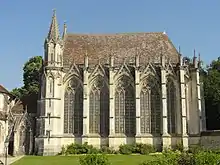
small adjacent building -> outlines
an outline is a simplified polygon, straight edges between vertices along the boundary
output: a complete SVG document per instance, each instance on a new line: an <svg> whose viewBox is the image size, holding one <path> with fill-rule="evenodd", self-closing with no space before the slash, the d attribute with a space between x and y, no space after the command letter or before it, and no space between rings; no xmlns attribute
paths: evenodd
<svg viewBox="0 0 220 165"><path fill-rule="evenodd" d="M7 148L7 150L8 154L12 156L28 154L32 152L33 141L32 128L32 122L31 124L32 119L28 113L27 113L25 104L20 100L11 95L9 91L1 85L0 86L0 156L4 156L6 151L5 146L5 142L7 138L9 142Z"/></svg>
<svg viewBox="0 0 220 165"><path fill-rule="evenodd" d="M5 153L4 146L4 142L7 136L8 128L8 121L7 119L10 107L10 100L11 96L9 92L1 85L0 86L0 155L3 155Z"/></svg>

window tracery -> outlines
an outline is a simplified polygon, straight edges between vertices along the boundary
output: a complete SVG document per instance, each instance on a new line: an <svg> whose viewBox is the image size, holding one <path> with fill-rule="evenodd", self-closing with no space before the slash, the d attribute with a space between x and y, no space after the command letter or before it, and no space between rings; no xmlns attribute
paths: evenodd
<svg viewBox="0 0 220 165"><path fill-rule="evenodd" d="M158 86L156 79L151 76L150 76L147 78L142 82L142 86L140 96L140 109L141 115L140 113L141 129L141 133L145 134L146 133L150 133L155 134L160 133L161 119L160 120L161 108L161 101Z"/></svg>
<svg viewBox="0 0 220 165"><path fill-rule="evenodd" d="M80 81L75 77L73 77L68 83L65 91L64 102L64 133L78 135L82 135L83 129L83 92Z"/></svg>
<svg viewBox="0 0 220 165"><path fill-rule="evenodd" d="M122 76L118 81L115 93L115 133L119 133L125 134L128 136L134 136L135 134L136 128L136 124L135 115L136 117L135 106L134 88L131 84L132 82L130 78L126 76Z"/></svg>
<svg viewBox="0 0 220 165"><path fill-rule="evenodd" d="M109 94L108 89L103 77L99 76L97 77L96 77L92 83L92 84L89 97L90 100L89 101L90 106L89 109L89 132L93 134L99 134L102 136L107 136L109 131L109 103L108 98L109 100Z"/></svg>
<svg viewBox="0 0 220 165"><path fill-rule="evenodd" d="M175 133L176 133L176 88L174 82L174 80L169 77L167 79L167 111L168 127L168 133L172 134Z"/></svg>

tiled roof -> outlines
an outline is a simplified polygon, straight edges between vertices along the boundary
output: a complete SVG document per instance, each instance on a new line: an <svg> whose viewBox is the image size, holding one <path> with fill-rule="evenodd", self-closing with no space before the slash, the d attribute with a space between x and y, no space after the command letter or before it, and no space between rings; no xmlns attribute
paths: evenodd
<svg viewBox="0 0 220 165"><path fill-rule="evenodd" d="M86 53L89 58L89 63L97 63L98 60L102 60L106 63L108 63L108 57L112 54L115 58L115 62L121 63L127 58L128 60L133 61L136 54L139 52L140 60L142 62L144 62L150 58L155 61L159 60L162 53L164 55L174 63L178 63L179 57L177 50L169 39L167 35L161 32L154 32L150 33L127 33L102 35L102 34L97 35L93 34L66 34L64 41L64 66L68 66L73 60L77 64L84 64L84 57Z"/></svg>

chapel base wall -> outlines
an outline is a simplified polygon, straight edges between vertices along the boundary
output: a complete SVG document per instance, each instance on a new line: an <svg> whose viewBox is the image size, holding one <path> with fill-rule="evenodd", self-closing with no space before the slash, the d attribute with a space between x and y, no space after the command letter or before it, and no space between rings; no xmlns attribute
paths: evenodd
<svg viewBox="0 0 220 165"><path fill-rule="evenodd" d="M183 137L179 136L161 137L110 137L106 138L100 137L70 137L50 138L48 141L48 138L36 138L35 149L35 153L38 155L42 155L46 156L53 155L57 155L62 149L62 147L73 143L82 144L86 142L90 145L92 145L97 148L101 148L103 146L108 146L111 148L116 150L120 148L118 147L123 144L129 144L140 143L153 145L158 151L169 148L174 147L182 142L187 141L185 144L188 144L188 147L198 145L203 147L207 149L215 149L220 148L220 131L215 131L213 132L205 132L200 136L195 136Z"/></svg>
<svg viewBox="0 0 220 165"><path fill-rule="evenodd" d="M35 145L35 153L38 155L47 156L51 156L56 155L61 152L62 147L61 142L61 138L49 138L51 139L45 138L36 138Z"/></svg>

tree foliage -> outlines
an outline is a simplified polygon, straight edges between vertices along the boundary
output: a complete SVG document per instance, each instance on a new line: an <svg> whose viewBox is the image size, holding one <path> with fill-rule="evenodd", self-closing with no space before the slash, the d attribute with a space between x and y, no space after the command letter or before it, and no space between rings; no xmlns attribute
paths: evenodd
<svg viewBox="0 0 220 165"><path fill-rule="evenodd" d="M213 60L209 66L208 64L206 71L203 72L202 75L204 87L205 106L206 112L207 129L210 130L220 129L219 124L216 123L220 123L220 58L216 59L218 60Z"/></svg>
<svg viewBox="0 0 220 165"><path fill-rule="evenodd" d="M19 98L21 98L28 95L34 94L38 94L39 90L40 77L40 73L42 66L42 57L40 56L35 56L31 58L24 64L23 71L23 80L24 86L20 88L17 88L13 89L11 93L15 96Z"/></svg>
<svg viewBox="0 0 220 165"><path fill-rule="evenodd" d="M216 59L218 60L211 61L213 62L208 66L207 71L207 72L203 74L204 87L204 91L205 99L210 101L215 105L220 103L220 58Z"/></svg>

